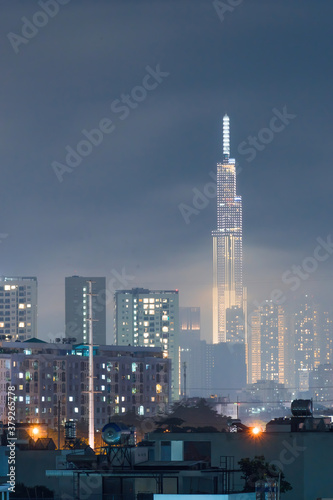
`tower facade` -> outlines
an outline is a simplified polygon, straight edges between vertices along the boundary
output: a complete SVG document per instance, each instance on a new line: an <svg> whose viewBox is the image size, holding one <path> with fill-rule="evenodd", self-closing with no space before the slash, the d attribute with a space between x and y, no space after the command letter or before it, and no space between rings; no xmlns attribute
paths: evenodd
<svg viewBox="0 0 333 500"><path fill-rule="evenodd" d="M249 382L254 383L260 380L271 380L280 383L285 383L285 345L286 329L285 312L282 306L274 304L272 300L266 300L262 305L251 314L251 340L250 347L251 351L249 356L250 362L250 367Z"/></svg>
<svg viewBox="0 0 333 500"><path fill-rule="evenodd" d="M118 345L129 346L158 347L162 349L163 355L171 359L172 370L171 385L172 396L174 400L179 399L180 389L179 352L179 297L178 290L151 290L139 288L128 290L120 290L115 292L114 302L115 306L114 323L115 343Z"/></svg>
<svg viewBox="0 0 333 500"><path fill-rule="evenodd" d="M230 158L230 125L229 118L226 114L223 119L223 162L217 164L217 229L212 232L213 240L213 343L223 342L244 343L246 335L246 322L244 316L246 309L244 302L242 270L242 198L236 194L236 164L235 159ZM235 321L240 323L235 327ZM242 319L238 320L241 314Z"/></svg>
<svg viewBox="0 0 333 500"><path fill-rule="evenodd" d="M106 345L106 297L105 293L106 287L106 281L104 277L89 277L74 276L65 278L65 332L67 338L76 338L76 343L88 343L89 333L89 326L87 320L89 316L89 281L92 281L92 290L93 328L93 339L95 344L102 345Z"/></svg>
<svg viewBox="0 0 333 500"><path fill-rule="evenodd" d="M0 337L5 340L10 340L12 341L19 340L23 341L33 337L37 337L37 277L6 277L2 276L0 279Z"/></svg>

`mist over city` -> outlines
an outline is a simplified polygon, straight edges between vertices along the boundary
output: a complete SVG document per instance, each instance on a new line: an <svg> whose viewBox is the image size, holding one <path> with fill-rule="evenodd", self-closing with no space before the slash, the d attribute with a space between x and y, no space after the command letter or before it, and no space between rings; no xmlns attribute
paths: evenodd
<svg viewBox="0 0 333 500"><path fill-rule="evenodd" d="M14 0L1 2L1 116L2 214L0 218L0 383L1 479L0 490L14 498L113 498L119 500L163 500L162 495L212 494L224 498L269 498L319 499L333 497L328 480L333 419L333 285L332 110L331 2L307 0L99 0ZM94 471L99 485L80 493L80 472ZM37 453L49 453L48 468L35 475L26 463L34 463ZM148 475L161 474L157 486ZM124 469L129 479L115 479ZM294 461L283 458L289 449Z"/></svg>

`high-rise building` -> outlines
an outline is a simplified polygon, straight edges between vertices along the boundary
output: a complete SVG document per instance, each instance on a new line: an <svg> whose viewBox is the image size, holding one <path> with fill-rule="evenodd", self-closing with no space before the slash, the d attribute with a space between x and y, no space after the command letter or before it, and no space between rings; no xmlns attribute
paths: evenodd
<svg viewBox="0 0 333 500"><path fill-rule="evenodd" d="M200 314L200 307L180 307L179 312L180 328L181 332L200 331L201 327Z"/></svg>
<svg viewBox="0 0 333 500"><path fill-rule="evenodd" d="M318 326L317 322L318 318L318 311L310 297L306 295L303 300L294 316L294 344L295 366L295 380L297 389L301 392L307 392L309 389L309 375L312 370L319 365L319 356L320 352L319 343Z"/></svg>
<svg viewBox="0 0 333 500"><path fill-rule="evenodd" d="M249 364L249 374L248 379L251 383L255 383L259 380L272 380L284 384L285 380L285 345L286 329L285 312L282 306L276 305L271 300L267 300L251 314L251 326Z"/></svg>
<svg viewBox="0 0 333 500"><path fill-rule="evenodd" d="M329 363L324 363L326 364L321 364L316 367L310 372L309 379L309 387L310 395L315 401L322 402L326 406L332 408L333 406L333 365Z"/></svg>
<svg viewBox="0 0 333 500"><path fill-rule="evenodd" d="M179 348L179 299L178 290L151 290L139 288L128 290L120 290L115 292L115 308L114 321L115 343L118 345L128 345L150 347L160 347L163 351L166 357L171 358L172 368L172 372L171 387L173 399L178 399L180 394Z"/></svg>
<svg viewBox="0 0 333 500"><path fill-rule="evenodd" d="M37 337L37 277L3 277L0 278L0 335L3 340L25 340L33 337Z"/></svg>
<svg viewBox="0 0 333 500"><path fill-rule="evenodd" d="M88 355L89 347L84 345L75 346L67 344L46 343L38 339L33 340L20 343L9 342L1 343L0 364L0 419L7 424L8 418L8 385L15 387L16 401L15 418L17 423L44 423L53 428L57 426L58 405L59 403L61 421L72 419L88 424L89 416L88 394L89 384L89 362ZM115 415L120 415L130 411L143 416L153 416L160 412L165 412L169 403L170 379L170 359L164 359L160 349L155 348L107 346L94 346L94 370L95 378L94 385L96 392L94 396L95 428L100 429Z"/></svg>
<svg viewBox="0 0 333 500"><path fill-rule="evenodd" d="M179 338L180 354L180 368L181 376L180 380L181 388L181 394L183 398L198 396L206 396L203 389L204 385L205 347L206 343L200 340L200 331L201 327L200 316L200 307L179 307L180 334Z"/></svg>
<svg viewBox="0 0 333 500"><path fill-rule="evenodd" d="M236 194L236 164L235 159L230 158L230 129L229 118L226 114L223 119L223 162L217 164L217 229L212 232L213 240L213 343L223 342L242 343L246 342L246 319L244 315L246 311L245 297L243 293L242 260L242 198ZM235 322L238 323L235 329Z"/></svg>
<svg viewBox="0 0 333 500"><path fill-rule="evenodd" d="M183 398L196 397L206 397L207 393L206 380L206 342L200 339L200 335L199 331L193 330L181 330L180 335L180 360L181 382L181 394Z"/></svg>
<svg viewBox="0 0 333 500"><path fill-rule="evenodd" d="M245 344L238 343L234 344L225 342L216 344L206 344L206 387L210 393L206 395L228 396L232 401L236 401L238 391L246 385L247 379L245 357Z"/></svg>
<svg viewBox="0 0 333 500"><path fill-rule="evenodd" d="M256 309L250 316L250 341L249 350L248 379L249 383L255 383L261 379L261 319L260 310Z"/></svg>
<svg viewBox="0 0 333 500"><path fill-rule="evenodd" d="M105 345L106 343L106 281L104 277L89 277L73 276L65 278L65 333L67 338L75 338L78 343L88 343L89 339L89 325L87 320L89 317L89 282L92 282L93 335L94 344Z"/></svg>
<svg viewBox="0 0 333 500"><path fill-rule="evenodd" d="M320 327L320 360L321 364L332 363L333 361L333 326L331 314L327 311L322 311L319 317Z"/></svg>

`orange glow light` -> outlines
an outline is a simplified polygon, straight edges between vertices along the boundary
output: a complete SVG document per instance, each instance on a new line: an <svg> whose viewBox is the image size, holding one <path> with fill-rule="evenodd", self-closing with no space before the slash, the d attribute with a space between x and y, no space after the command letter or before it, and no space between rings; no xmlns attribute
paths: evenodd
<svg viewBox="0 0 333 500"><path fill-rule="evenodd" d="M35 428L33 428L32 432L35 436L36 435L39 433L39 430L36 426Z"/></svg>
<svg viewBox="0 0 333 500"><path fill-rule="evenodd" d="M257 435L261 433L261 431L259 427L255 427L253 428L252 429L252 434Z"/></svg>

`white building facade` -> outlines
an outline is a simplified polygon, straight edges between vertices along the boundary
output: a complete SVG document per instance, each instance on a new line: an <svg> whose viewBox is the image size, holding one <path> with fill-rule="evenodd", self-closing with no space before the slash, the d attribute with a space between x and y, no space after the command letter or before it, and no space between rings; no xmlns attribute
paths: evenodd
<svg viewBox="0 0 333 500"><path fill-rule="evenodd" d="M0 338L3 340L10 340L12 341L19 340L23 341L33 337L37 337L37 277L3 277L0 278Z"/></svg>
<svg viewBox="0 0 333 500"><path fill-rule="evenodd" d="M180 389L179 356L179 299L178 290L151 290L140 288L129 290L120 290L115 292L115 306L114 323L115 343L118 345L128 345L148 347L159 347L163 350L164 356L170 358L172 363L172 379L171 384L172 396L175 400L179 399Z"/></svg>

